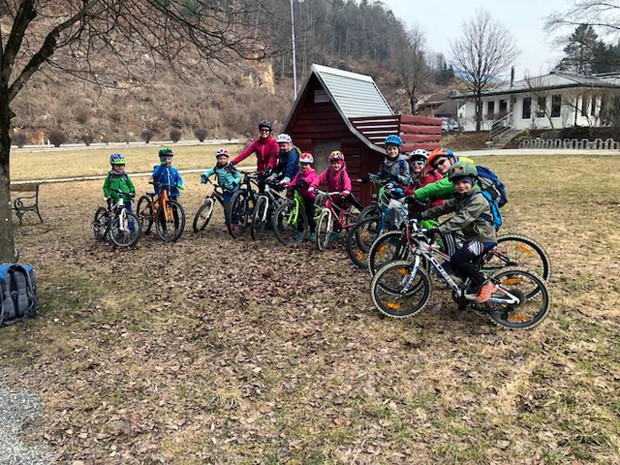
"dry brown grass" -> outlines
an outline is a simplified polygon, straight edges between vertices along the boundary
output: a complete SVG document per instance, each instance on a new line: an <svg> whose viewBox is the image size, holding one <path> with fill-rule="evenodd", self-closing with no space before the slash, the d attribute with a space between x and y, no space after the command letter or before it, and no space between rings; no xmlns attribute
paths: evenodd
<svg viewBox="0 0 620 465"><path fill-rule="evenodd" d="M88 226L101 194L99 181L42 186L43 225L30 225L17 229L17 243L25 261L34 264L40 280L41 317L0 331L0 356L3 373L12 387L33 389L44 399L43 435L30 438L48 443L64 464L79 460L110 464L282 463L299 464L619 464L619 291L617 258L620 251L617 157L497 157L480 161L495 168L509 187L510 201L505 210L506 230L531 234L547 247L553 263L551 316L532 332L509 332L493 326L479 315L457 311L447 292L437 288L431 310L406 321L382 319L370 304L367 273L353 268L342 251L318 252L311 246L285 250L272 237L260 243L234 240L219 231L221 215L202 237L187 231L177 244L162 244L153 237L143 237L135 250L123 252L93 241ZM196 176L188 176L183 201L190 219L205 193ZM138 178L138 191L146 190L146 179Z"/></svg>

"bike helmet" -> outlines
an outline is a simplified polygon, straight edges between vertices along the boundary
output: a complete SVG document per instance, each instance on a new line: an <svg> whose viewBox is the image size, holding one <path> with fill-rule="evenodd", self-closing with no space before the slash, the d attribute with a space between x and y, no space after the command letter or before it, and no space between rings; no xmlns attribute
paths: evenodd
<svg viewBox="0 0 620 465"><path fill-rule="evenodd" d="M230 157L229 151L223 148L221 148L217 150L215 154L216 158L220 157L218 156L223 156Z"/></svg>
<svg viewBox="0 0 620 465"><path fill-rule="evenodd" d="M159 150L159 156L160 158L173 157L174 155L172 150L166 147L165 147Z"/></svg>
<svg viewBox="0 0 620 465"><path fill-rule="evenodd" d="M388 136L385 140L385 144L386 146L389 144L395 145L399 147L403 144L403 142L400 136L393 134Z"/></svg>
<svg viewBox="0 0 620 465"><path fill-rule="evenodd" d="M277 143L292 143L292 138L287 134L282 133L277 136Z"/></svg>
<svg viewBox="0 0 620 465"><path fill-rule="evenodd" d="M262 120L258 123L258 127L259 131L263 128L266 128L270 130L268 131L273 131L272 124L269 120Z"/></svg>
<svg viewBox="0 0 620 465"><path fill-rule="evenodd" d="M310 153L302 153L299 159L299 163L307 164L311 164L314 162L314 158L312 154Z"/></svg>
<svg viewBox="0 0 620 465"><path fill-rule="evenodd" d="M422 149L417 149L409 156L409 160L410 162L415 161L422 161L426 164L429 155L427 151Z"/></svg>
<svg viewBox="0 0 620 465"><path fill-rule="evenodd" d="M452 165L449 170L448 176L450 181L453 183L459 180L464 180L468 182L473 186L478 175L477 169L474 164L468 163L463 163L459 162Z"/></svg>
<svg viewBox="0 0 620 465"><path fill-rule="evenodd" d="M110 164L113 165L125 165L126 161L125 157L121 154L117 153L110 155Z"/></svg>
<svg viewBox="0 0 620 465"><path fill-rule="evenodd" d="M455 156L453 151L449 149L443 148L438 148L434 150L433 150L428 157L427 162L427 164L432 166L434 160L441 157L445 157L450 158L454 161L456 160L456 156Z"/></svg>
<svg viewBox="0 0 620 465"><path fill-rule="evenodd" d="M335 150L330 153L328 157L329 159L329 161L343 161L344 163L344 155L341 151L337 150Z"/></svg>

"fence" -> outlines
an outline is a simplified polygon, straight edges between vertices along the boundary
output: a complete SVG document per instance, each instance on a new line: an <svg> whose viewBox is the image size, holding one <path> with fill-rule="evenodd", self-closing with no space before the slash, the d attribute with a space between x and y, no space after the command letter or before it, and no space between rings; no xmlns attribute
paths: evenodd
<svg viewBox="0 0 620 465"><path fill-rule="evenodd" d="M612 150L620 150L620 142L614 140L610 138L605 140L600 139L596 139L593 141L586 139L544 139L538 138L536 139L526 139L520 142L519 147L521 149L589 149Z"/></svg>

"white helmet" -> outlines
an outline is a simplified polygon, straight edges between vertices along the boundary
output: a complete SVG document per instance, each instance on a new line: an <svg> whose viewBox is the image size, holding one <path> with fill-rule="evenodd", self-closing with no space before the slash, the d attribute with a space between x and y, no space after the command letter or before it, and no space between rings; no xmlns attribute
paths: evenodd
<svg viewBox="0 0 620 465"><path fill-rule="evenodd" d="M428 151L427 151L423 149L417 149L409 155L409 162L411 162L417 160L423 161L426 165L429 155Z"/></svg>
<svg viewBox="0 0 620 465"><path fill-rule="evenodd" d="M282 133L277 136L277 143L292 143L292 138L287 134Z"/></svg>

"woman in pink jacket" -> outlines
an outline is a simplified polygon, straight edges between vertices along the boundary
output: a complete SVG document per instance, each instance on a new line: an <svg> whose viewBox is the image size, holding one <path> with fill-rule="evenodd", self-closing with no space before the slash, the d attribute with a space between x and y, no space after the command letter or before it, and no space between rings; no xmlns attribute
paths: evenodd
<svg viewBox="0 0 620 465"><path fill-rule="evenodd" d="M256 152L257 160L257 171L262 172L268 176L276 165L279 151L279 147L275 138L271 136L272 128L271 122L267 120L263 120L258 123L259 133L259 137L253 141L250 145L232 160L231 164L236 165Z"/></svg>
<svg viewBox="0 0 620 465"><path fill-rule="evenodd" d="M318 176L312 184L311 189L313 190L321 184L327 183L328 192L340 192L340 199L335 202L342 209L344 204L347 199L360 211L364 208L357 200L351 192L351 181L346 169L346 165L344 159L344 154L337 150L330 153L329 158L330 166Z"/></svg>
<svg viewBox="0 0 620 465"><path fill-rule="evenodd" d="M291 182L285 184L286 187L291 187L296 188L304 200L305 212L308 220L308 224L311 234L310 241L316 241L316 223L314 219L314 210L316 194L311 186L317 178L316 172L311 166L314 161L313 155L309 153L302 153L299 159L300 170L292 180ZM303 223L299 220L295 239L298 241L302 239Z"/></svg>

